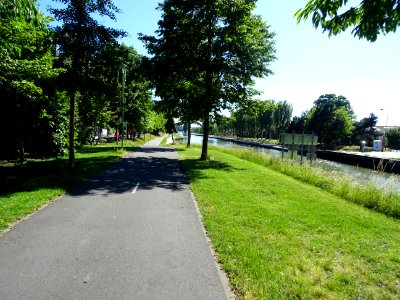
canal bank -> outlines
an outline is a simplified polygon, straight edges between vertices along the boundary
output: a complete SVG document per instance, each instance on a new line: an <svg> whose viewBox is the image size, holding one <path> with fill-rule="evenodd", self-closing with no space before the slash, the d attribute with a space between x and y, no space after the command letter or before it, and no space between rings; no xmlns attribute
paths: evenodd
<svg viewBox="0 0 400 300"><path fill-rule="evenodd" d="M325 150L317 150L316 153L318 159L326 160L345 164L377 171L400 175L400 152L367 152L363 153L359 152L349 152ZM287 151L287 149L279 145L273 144L269 144L253 141L248 141L232 138L213 136L209 138L224 141L230 144L234 143L240 145L261 148L270 149L282 152L283 151ZM192 134L194 135L203 137L199 134ZM275 152L275 156L277 156Z"/></svg>
<svg viewBox="0 0 400 300"><path fill-rule="evenodd" d="M396 174L400 175L400 158L396 157L398 154L400 157L400 152L394 152L393 157L386 158L380 155L379 156L380 152L357 153L351 152L351 153L339 151L318 150L317 153L317 157L321 159L333 161L351 165L370 169L378 171Z"/></svg>

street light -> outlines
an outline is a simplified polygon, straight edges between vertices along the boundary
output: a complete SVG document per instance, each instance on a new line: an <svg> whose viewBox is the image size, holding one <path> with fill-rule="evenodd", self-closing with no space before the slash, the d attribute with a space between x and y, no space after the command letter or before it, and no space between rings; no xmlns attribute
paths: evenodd
<svg viewBox="0 0 400 300"><path fill-rule="evenodd" d="M121 96L122 116L122 137L121 139L122 143L121 147L123 150L124 144L124 129L125 125L124 118L124 103L125 101L124 96L124 92L126 76L126 65L122 63L120 68L121 70L121 83L122 87Z"/></svg>
<svg viewBox="0 0 400 300"><path fill-rule="evenodd" d="M383 133L382 140L382 147L381 151L383 152L385 147L385 136L388 124L388 113L387 111L386 118L386 122ZM384 111L384 109L382 108L379 110Z"/></svg>

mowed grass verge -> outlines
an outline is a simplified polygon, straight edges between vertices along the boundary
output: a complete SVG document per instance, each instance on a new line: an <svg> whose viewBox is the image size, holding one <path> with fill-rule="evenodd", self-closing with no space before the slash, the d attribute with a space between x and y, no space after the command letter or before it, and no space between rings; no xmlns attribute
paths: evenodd
<svg viewBox="0 0 400 300"><path fill-rule="evenodd" d="M200 151L198 147L187 148L180 146L178 150L183 168L188 176L204 220L205 225L221 264L228 275L232 287L238 298L249 299L399 299L400 291L400 225L399 221L345 200L313 186L298 181L268 168L213 149L209 151L210 161L199 161Z"/></svg>
<svg viewBox="0 0 400 300"><path fill-rule="evenodd" d="M396 186L400 184L398 176L394 175L388 179L386 183L379 187L371 182L358 182L353 180L349 177L334 171L327 171L308 162L300 164L297 161L285 160L271 156L265 153L245 149L219 148L220 151L233 155L241 159L243 159L282 173L302 182L310 184L337 196L341 197L351 202L353 202L395 218L400 219L400 195Z"/></svg>
<svg viewBox="0 0 400 300"><path fill-rule="evenodd" d="M127 151L133 151L145 143L144 139L138 139L135 141L125 141L124 146L124 152L120 148L121 143L118 144L114 143L100 144L94 147L86 146L81 149L76 151L76 170L71 174L68 170L68 157L55 159L32 160L28 160L27 164L19 166L9 163L2 163L0 166L0 233L9 227L13 223L30 214L76 186L84 180L98 173L125 155ZM150 141L148 135L146 141Z"/></svg>

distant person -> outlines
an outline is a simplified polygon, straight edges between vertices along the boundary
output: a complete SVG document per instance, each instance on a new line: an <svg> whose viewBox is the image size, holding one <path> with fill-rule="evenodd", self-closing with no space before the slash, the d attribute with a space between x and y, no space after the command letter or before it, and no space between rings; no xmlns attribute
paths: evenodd
<svg viewBox="0 0 400 300"><path fill-rule="evenodd" d="M365 151L366 142L365 141L361 141L360 148L360 152L365 152Z"/></svg>

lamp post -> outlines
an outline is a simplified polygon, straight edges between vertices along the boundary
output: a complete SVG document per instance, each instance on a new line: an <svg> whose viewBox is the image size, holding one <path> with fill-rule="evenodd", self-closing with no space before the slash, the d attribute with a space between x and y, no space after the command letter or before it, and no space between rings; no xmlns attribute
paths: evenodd
<svg viewBox="0 0 400 300"><path fill-rule="evenodd" d="M121 93L121 97L122 115L122 125L121 140L122 142L121 147L123 150L124 144L124 129L125 125L124 118L124 105L125 101L124 96L125 83L126 75L126 65L122 63L120 68L121 72L121 77L120 75L122 88Z"/></svg>
<svg viewBox="0 0 400 300"><path fill-rule="evenodd" d="M382 147L381 151L383 152L385 147L385 138L388 122L388 113L387 111L386 118L386 122L383 133L382 140ZM383 111L385 110L381 108L380 110Z"/></svg>

